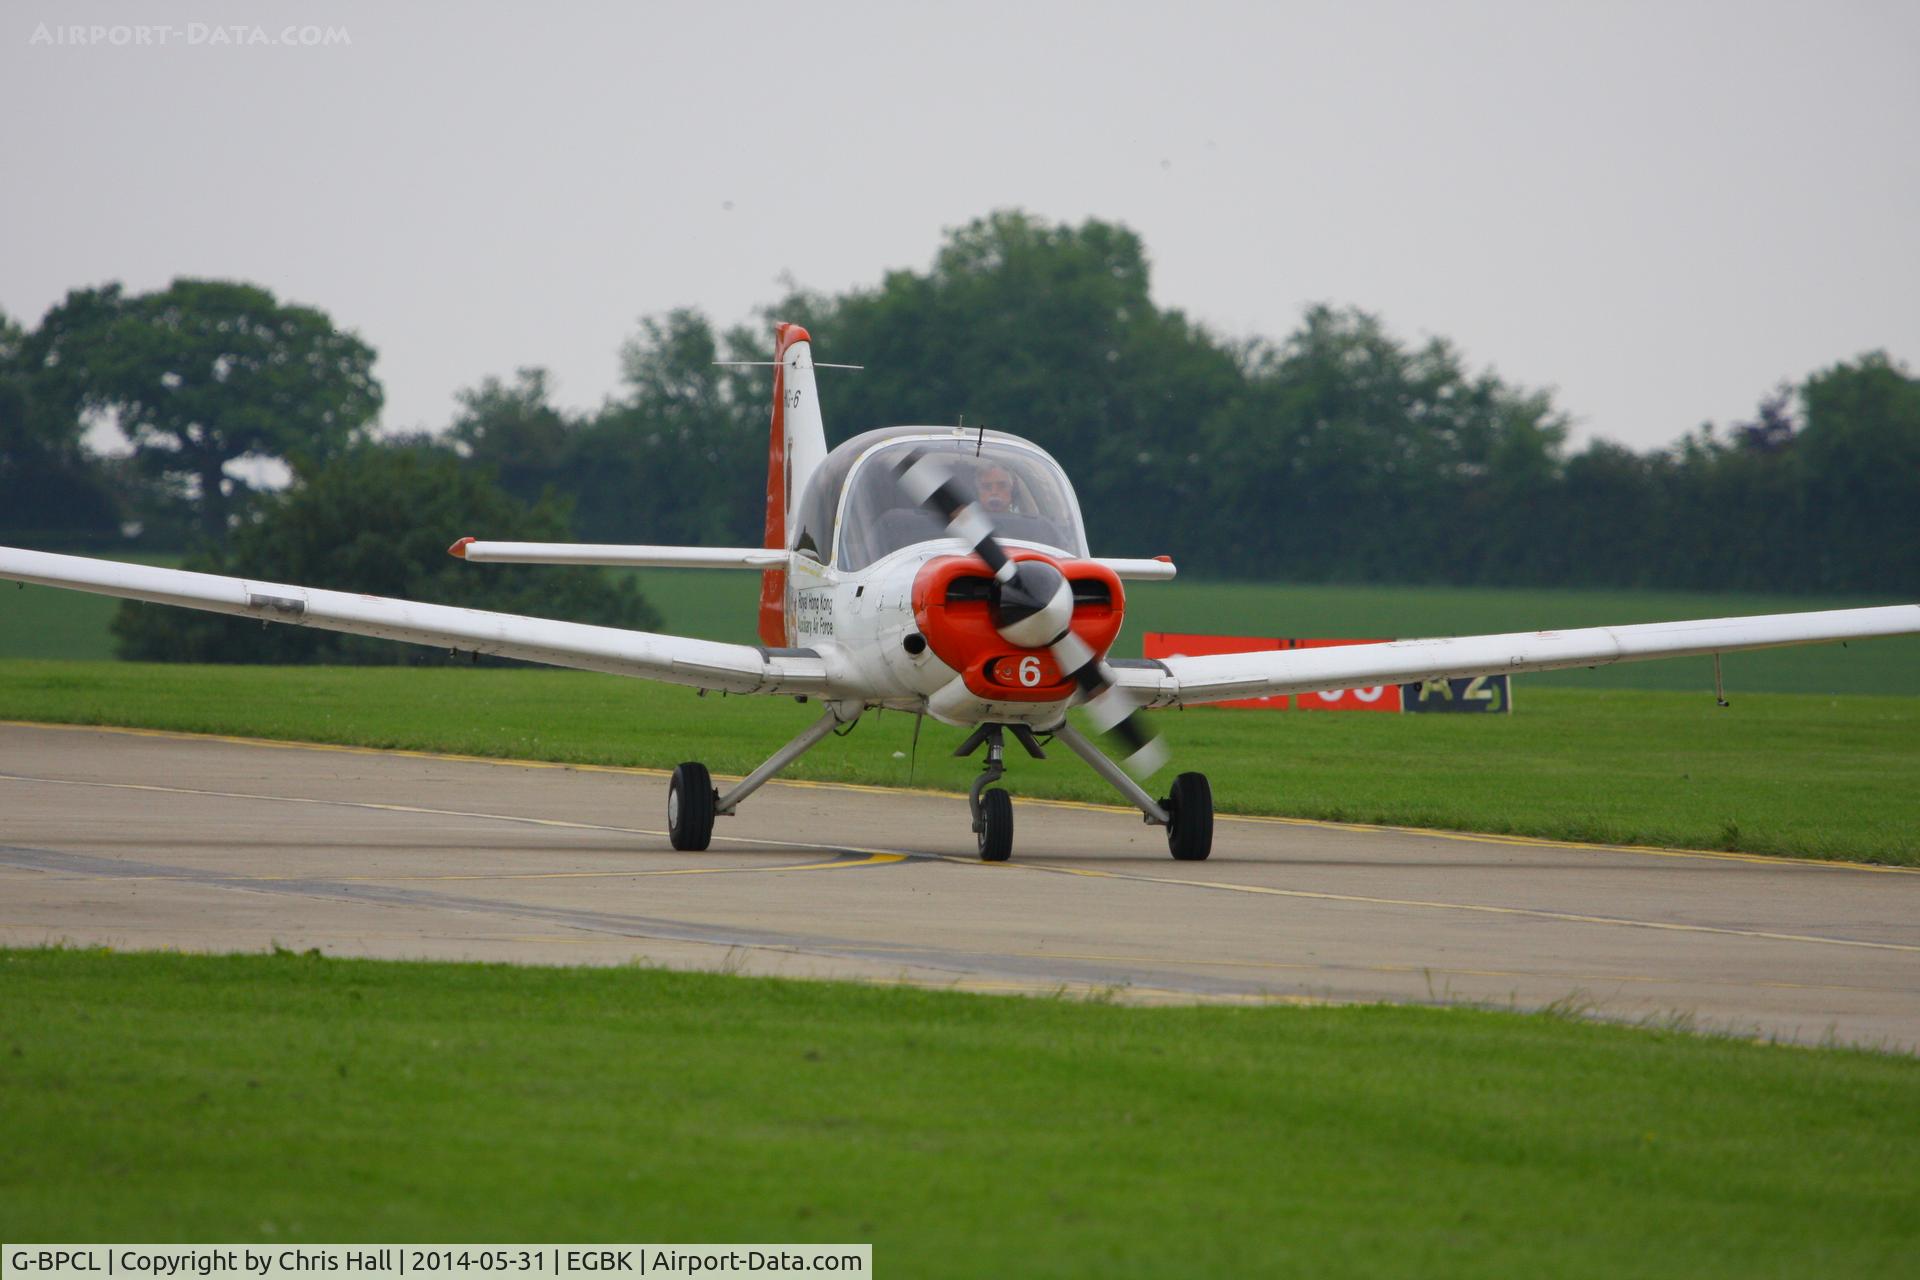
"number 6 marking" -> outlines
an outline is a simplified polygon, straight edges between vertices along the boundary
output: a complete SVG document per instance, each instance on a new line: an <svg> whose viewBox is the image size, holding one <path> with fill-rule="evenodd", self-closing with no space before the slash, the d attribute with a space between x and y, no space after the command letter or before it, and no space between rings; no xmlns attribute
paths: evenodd
<svg viewBox="0 0 1920 1280"><path fill-rule="evenodd" d="M1037 686L1041 680L1041 671L1038 656L1028 655L1021 659L1017 667L1017 676L1022 686L1031 688Z"/></svg>

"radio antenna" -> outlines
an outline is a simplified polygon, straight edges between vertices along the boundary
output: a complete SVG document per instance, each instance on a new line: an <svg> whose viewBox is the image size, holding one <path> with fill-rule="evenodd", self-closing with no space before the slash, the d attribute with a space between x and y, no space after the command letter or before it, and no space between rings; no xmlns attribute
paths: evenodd
<svg viewBox="0 0 1920 1280"><path fill-rule="evenodd" d="M780 367L784 362L776 361L729 361L710 361L713 367ZM864 370L864 365L818 362L812 362L812 368L822 369Z"/></svg>

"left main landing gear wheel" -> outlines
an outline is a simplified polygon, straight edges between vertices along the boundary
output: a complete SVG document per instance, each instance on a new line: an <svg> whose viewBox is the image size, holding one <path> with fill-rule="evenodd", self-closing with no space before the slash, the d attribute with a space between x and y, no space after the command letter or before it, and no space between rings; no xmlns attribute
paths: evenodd
<svg viewBox="0 0 1920 1280"><path fill-rule="evenodd" d="M668 807L669 837L674 849L684 851L703 851L709 846L715 818L717 795L706 767L698 762L685 762L675 768L669 784Z"/></svg>
<svg viewBox="0 0 1920 1280"><path fill-rule="evenodd" d="M1170 795L1160 803L1171 819L1168 829L1168 844L1173 859L1185 861L1205 860L1210 853L1213 830L1213 808L1210 785L1205 775L1190 771L1175 777Z"/></svg>

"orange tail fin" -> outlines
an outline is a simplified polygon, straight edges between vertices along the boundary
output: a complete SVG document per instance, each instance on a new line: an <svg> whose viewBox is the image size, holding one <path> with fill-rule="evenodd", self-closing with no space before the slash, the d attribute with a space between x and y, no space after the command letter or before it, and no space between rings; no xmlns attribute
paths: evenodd
<svg viewBox="0 0 1920 1280"><path fill-rule="evenodd" d="M775 364L763 547L785 550L790 544L795 506L809 479L825 455L824 429L816 391L809 333L796 323L776 324ZM761 642L771 648L791 645L791 620L786 612L786 569L770 569L763 573L758 625Z"/></svg>

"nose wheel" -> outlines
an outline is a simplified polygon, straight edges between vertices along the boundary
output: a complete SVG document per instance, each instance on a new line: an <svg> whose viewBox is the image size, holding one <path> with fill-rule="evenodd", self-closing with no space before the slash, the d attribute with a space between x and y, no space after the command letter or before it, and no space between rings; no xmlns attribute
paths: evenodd
<svg viewBox="0 0 1920 1280"><path fill-rule="evenodd" d="M1009 793L1005 789L995 788L985 792L981 799L979 815L975 823L979 856L985 861L998 862L1007 860L1011 854L1013 834L1013 810Z"/></svg>

